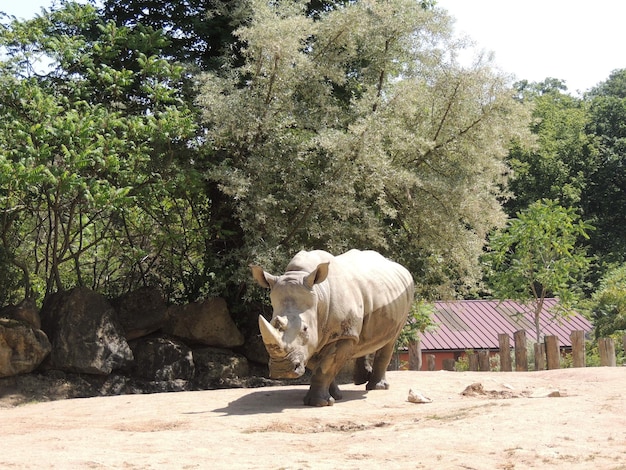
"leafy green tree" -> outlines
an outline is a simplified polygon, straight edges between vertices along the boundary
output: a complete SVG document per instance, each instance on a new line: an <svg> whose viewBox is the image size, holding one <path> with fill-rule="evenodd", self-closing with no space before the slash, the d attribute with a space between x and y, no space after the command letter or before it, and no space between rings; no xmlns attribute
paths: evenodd
<svg viewBox="0 0 626 470"><path fill-rule="evenodd" d="M567 207L578 207L581 202L581 195L587 188L589 176L595 166L595 151L592 137L585 132L589 117L586 101L567 94L565 84L555 79L548 79L539 83L520 82L516 85L521 98L533 106L532 118L530 129L535 138L532 144L516 142L510 150L508 160L512 170L512 175L508 187L513 196L505 202L505 210L512 216L528 207L534 202L543 198L554 200Z"/></svg>
<svg viewBox="0 0 626 470"><path fill-rule="evenodd" d="M505 222L498 200L505 167L503 160L510 138L523 135L526 116L522 105L514 101L505 78L495 74L489 63L478 61L472 68L463 68L453 59L460 46L451 38L450 20L445 13L410 0L395 0L387 2L350 2L342 7L322 12L314 18L307 14L307 2L280 1L274 2L252 1L252 19L234 33L243 45L243 65L204 75L198 105L204 109L207 157L203 162L209 182L216 189L211 192L212 209L233 214L226 235L230 253L242 268L233 278L247 280L246 260L254 260L271 270L281 270L294 252L303 248L324 248L336 253L354 247L378 249L411 268L423 292L430 297L448 296L474 285L481 276L478 261L488 230Z"/></svg>
<svg viewBox="0 0 626 470"><path fill-rule="evenodd" d="M595 334L596 338L607 337L617 333L624 334L626 331L626 265L620 265L608 271L601 280L598 288L592 296L590 307L594 320Z"/></svg>
<svg viewBox="0 0 626 470"><path fill-rule="evenodd" d="M587 231L593 229L590 225L580 220L574 209L561 207L555 201L541 200L532 204L525 210L518 213L516 218L510 220L507 227L492 234L490 238L489 249L484 259L488 268L488 284L496 298L516 300L527 306L534 315L535 330L537 343L541 342L540 314L546 297L559 297L558 310L552 312L555 317L567 315L577 298L577 283L585 273L589 265L589 259L585 254L584 249L578 244L580 240L588 238Z"/></svg>
<svg viewBox="0 0 626 470"><path fill-rule="evenodd" d="M246 0L188 0L183 2L174 0L152 0L148 1L128 0L104 0L102 10L103 18L112 21L119 27L131 29L148 27L155 31L161 31L168 40L167 44L162 50L163 55L182 63L190 64L201 70L218 69L222 64L222 60L237 53L238 46L233 31L249 18L250 11Z"/></svg>
<svg viewBox="0 0 626 470"><path fill-rule="evenodd" d="M586 189L583 194L581 204L586 217L598 228L597 233L591 238L590 243L593 253L608 263L623 263L626 259L626 94L626 69L613 71L608 79L590 92L586 98L589 100L590 114L587 133L594 138L597 155L596 161L589 162L592 169Z"/></svg>
<svg viewBox="0 0 626 470"><path fill-rule="evenodd" d="M183 171L188 140L194 136L194 121L180 96L183 68L154 54L165 42L160 34L148 28L127 29L100 21L96 8L69 2L30 21L9 20L0 31L0 44L6 55L0 66L0 165L4 169L0 190L0 224L3 259L8 272L21 272L24 297L46 294L75 285L86 285L113 295L154 280L168 290L184 290L184 271L197 264L193 254L179 252L184 246L203 241L197 237L199 224L187 191L199 185L192 171ZM170 263L162 262L166 252Z"/></svg>

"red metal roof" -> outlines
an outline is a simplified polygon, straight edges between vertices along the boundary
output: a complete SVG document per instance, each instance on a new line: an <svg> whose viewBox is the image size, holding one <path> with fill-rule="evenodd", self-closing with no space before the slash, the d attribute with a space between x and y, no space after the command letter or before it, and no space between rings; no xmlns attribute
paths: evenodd
<svg viewBox="0 0 626 470"><path fill-rule="evenodd" d="M511 347L514 343L513 338L514 332L522 329L526 330L527 340L534 341L535 336L534 317L528 308L519 303L512 301L482 300L462 300L464 301L436 302L433 320L439 327L434 331L423 333L421 337L422 351L440 350L499 349L498 334L509 333ZM559 302L554 298L545 300L540 320L543 335L557 335L560 346L571 346L570 333L576 330L583 330L587 334L591 332L593 327L589 320L576 313L566 318L554 319L551 309Z"/></svg>

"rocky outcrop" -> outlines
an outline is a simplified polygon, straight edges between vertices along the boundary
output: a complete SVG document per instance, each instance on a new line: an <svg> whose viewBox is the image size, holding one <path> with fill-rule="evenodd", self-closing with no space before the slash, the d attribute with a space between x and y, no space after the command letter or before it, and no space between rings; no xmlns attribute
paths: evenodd
<svg viewBox="0 0 626 470"><path fill-rule="evenodd" d="M25 322L12 319L0 318L0 377L5 377L32 372L41 364L44 359L51 351L51 345L45 333L40 330L33 327Z"/></svg>
<svg viewBox="0 0 626 470"><path fill-rule="evenodd" d="M174 339L163 337L147 337L131 341L130 345L134 355L134 360L130 368L131 376L150 381L169 381L180 380L189 381L193 379L195 370L194 359L191 349L181 342Z"/></svg>
<svg viewBox="0 0 626 470"><path fill-rule="evenodd" d="M192 351L196 368L194 382L195 387L199 389L209 389L242 386L242 380L250 375L250 370L248 362L245 357L232 353L232 351L215 348L203 348Z"/></svg>
<svg viewBox="0 0 626 470"><path fill-rule="evenodd" d="M267 379L267 352L257 330L243 323L247 341L231 318L225 300L217 298L187 305L167 307L160 290L151 288L144 288L111 300L86 288L77 288L47 297L40 313L32 301L0 309L0 387L32 382L34 388L42 388L36 399L45 399L209 389L232 387L256 387L281 383ZM250 324L256 328L256 314Z"/></svg>
<svg viewBox="0 0 626 470"><path fill-rule="evenodd" d="M162 328L166 322L167 318L168 308L161 292L158 288L148 287L144 287L126 294L110 301L117 313L117 317L128 341L148 335Z"/></svg>
<svg viewBox="0 0 626 470"><path fill-rule="evenodd" d="M105 297L86 288L76 288L69 291L54 294L45 301L41 312L42 328L49 338L52 347L49 359L46 363L47 367L67 371L92 374L107 374L128 364L133 358L132 352L125 338L114 309Z"/></svg>
<svg viewBox="0 0 626 470"><path fill-rule="evenodd" d="M169 319L163 330L168 334L181 338L192 344L199 344L221 348L230 348L241 346L244 342L244 337L238 329L230 316L225 300L221 298L214 298L197 303L192 303L180 306L170 306L168 313Z"/></svg>
<svg viewBox="0 0 626 470"><path fill-rule="evenodd" d="M27 299L16 305L12 305L6 306L0 309L0 318L14 319L25 323L38 330L41 329L41 322L40 315L34 300Z"/></svg>

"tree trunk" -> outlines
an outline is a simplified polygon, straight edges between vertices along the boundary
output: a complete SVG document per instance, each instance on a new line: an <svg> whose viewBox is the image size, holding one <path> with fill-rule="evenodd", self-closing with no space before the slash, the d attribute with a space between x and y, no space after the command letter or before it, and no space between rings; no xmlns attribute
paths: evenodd
<svg viewBox="0 0 626 470"><path fill-rule="evenodd" d="M542 343L534 343L534 365L536 371L541 370L545 370L546 366L546 360L545 345Z"/></svg>
<svg viewBox="0 0 626 470"><path fill-rule="evenodd" d="M535 305L534 318L535 327L536 341L538 343L542 343L541 338L541 327L540 322L541 314L543 307L544 300L542 296L537 300L537 304Z"/></svg>

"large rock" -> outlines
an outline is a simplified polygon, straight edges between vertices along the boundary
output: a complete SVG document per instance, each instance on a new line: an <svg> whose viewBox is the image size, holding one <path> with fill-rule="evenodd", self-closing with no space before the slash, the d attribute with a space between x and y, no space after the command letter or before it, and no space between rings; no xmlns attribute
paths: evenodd
<svg viewBox="0 0 626 470"><path fill-rule="evenodd" d="M5 377L32 372L38 367L51 350L51 345L47 337L43 331L34 328L24 322L12 319L1 318L0 321L0 377Z"/></svg>
<svg viewBox="0 0 626 470"><path fill-rule="evenodd" d="M162 337L146 337L129 342L135 358L130 368L130 372L134 377L157 382L180 380L190 381L193 377L195 370L193 355L191 349L181 342L170 338Z"/></svg>
<svg viewBox="0 0 626 470"><path fill-rule="evenodd" d="M207 389L243 386L243 379L247 378L250 371L248 362L245 357L232 353L232 351L215 348L204 348L194 350L193 352L196 369L194 384L197 388L203 389Z"/></svg>
<svg viewBox="0 0 626 470"><path fill-rule="evenodd" d="M200 344L222 348L230 348L242 345L245 339L230 317L225 300L221 298L214 298L198 303L192 303L180 306L170 306L168 314L169 318L164 328L166 333L179 337L193 344Z"/></svg>
<svg viewBox="0 0 626 470"><path fill-rule="evenodd" d="M106 298L86 288L76 288L69 291L53 294L45 301L41 311L42 328L50 340L52 347L47 367L73 372L95 374L109 374L114 370L122 367L134 358L126 340L113 308Z"/></svg>
<svg viewBox="0 0 626 470"><path fill-rule="evenodd" d="M260 336L257 331L257 334L252 336L248 337L245 342L238 350L240 352L250 361L260 364L267 365L269 362L269 356L266 348Z"/></svg>
<svg viewBox="0 0 626 470"><path fill-rule="evenodd" d="M36 329L41 329L41 321L39 313L34 300L27 299L16 305L11 305L3 307L0 311L0 318L5 318L12 319L24 322Z"/></svg>
<svg viewBox="0 0 626 470"><path fill-rule="evenodd" d="M145 336L162 328L166 321L167 317L167 307L161 291L157 288L149 287L144 287L126 294L110 301L117 313L119 321L124 331L126 339L130 340Z"/></svg>

